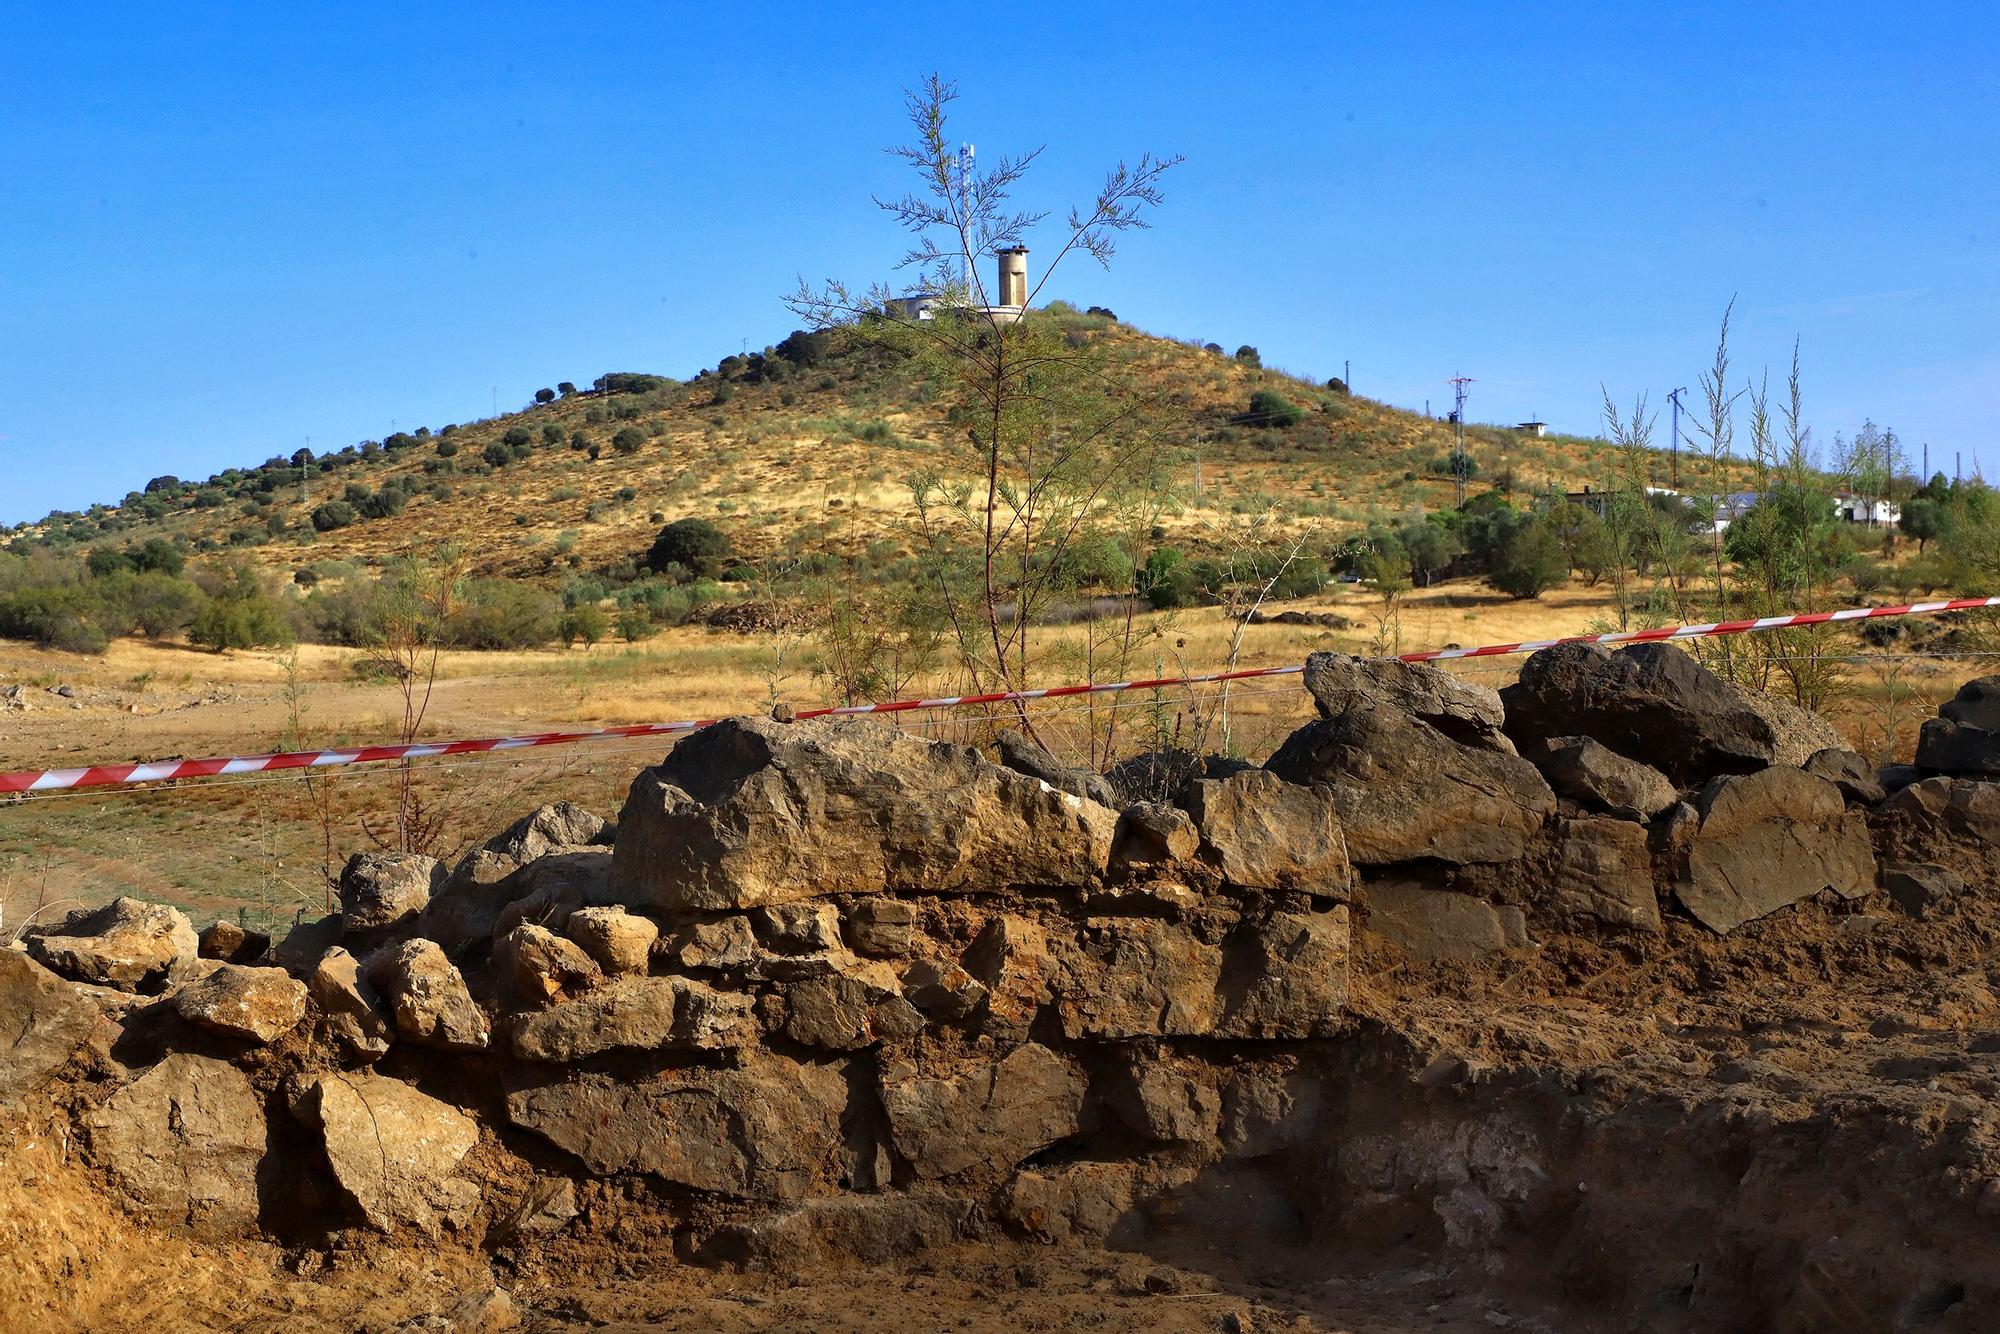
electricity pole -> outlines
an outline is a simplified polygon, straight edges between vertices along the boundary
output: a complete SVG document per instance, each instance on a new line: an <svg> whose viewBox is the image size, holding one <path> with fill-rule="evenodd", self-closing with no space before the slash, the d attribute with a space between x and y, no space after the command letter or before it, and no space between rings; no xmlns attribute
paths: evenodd
<svg viewBox="0 0 2000 1334"><path fill-rule="evenodd" d="M1347 387L1347 392L1351 395L1353 391L1351 375L1351 360L1344 359L1343 364L1343 384Z"/></svg>
<svg viewBox="0 0 2000 1334"><path fill-rule="evenodd" d="M1679 445L1680 441L1678 422L1681 409L1680 395L1686 393L1686 388L1682 386L1668 395L1672 406L1671 460L1671 475L1670 486L1678 490L1680 483L1678 468Z"/></svg>
<svg viewBox="0 0 2000 1334"><path fill-rule="evenodd" d="M1464 406L1467 395L1466 386L1476 381L1461 374L1447 381L1455 389L1455 407L1451 417L1455 430L1455 442L1452 465L1455 487L1455 507L1462 508L1465 502L1466 479L1469 457L1466 453L1464 442Z"/></svg>

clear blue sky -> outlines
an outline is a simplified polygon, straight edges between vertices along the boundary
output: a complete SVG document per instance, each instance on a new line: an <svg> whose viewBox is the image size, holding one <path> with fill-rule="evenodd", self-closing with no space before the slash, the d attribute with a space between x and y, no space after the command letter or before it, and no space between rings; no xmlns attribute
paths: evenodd
<svg viewBox="0 0 2000 1334"><path fill-rule="evenodd" d="M1947 467L1956 448L2000 477L2000 19L1993 4L1778 3L1759 5L1424 5L868 6L768 5L19 6L10 16L0 89L0 523L116 498L159 472L186 476L489 413L556 381L627 369L686 374L792 326L778 299L798 276L886 277L901 240L868 200L901 187L883 147L904 139L899 90L933 67L961 81L955 130L986 153L1049 146L1023 203L1057 208L1087 196L1109 163L1144 150L1186 154L1155 230L1131 239L1109 274L1078 264L1051 291L1162 333L1260 347L1267 362L1324 378L1351 358L1358 391L1416 408L1468 373L1475 421L1543 416L1562 430L1596 431L1600 381L1621 397L1696 383L1723 304L1739 295L1739 366L1780 365L1801 337L1810 414L1823 441L1872 415Z"/></svg>

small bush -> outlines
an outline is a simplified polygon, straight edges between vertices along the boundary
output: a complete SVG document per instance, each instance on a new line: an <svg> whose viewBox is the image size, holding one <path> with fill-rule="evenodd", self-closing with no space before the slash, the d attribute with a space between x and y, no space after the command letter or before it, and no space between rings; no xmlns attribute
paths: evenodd
<svg viewBox="0 0 2000 1334"><path fill-rule="evenodd" d="M355 522L356 514L354 507L343 500L332 500L317 506L312 512L310 517L313 528L319 532L333 531L350 525Z"/></svg>
<svg viewBox="0 0 2000 1334"><path fill-rule="evenodd" d="M534 401L538 404L545 404L553 402L557 396L555 390L547 387L535 390Z"/></svg>
<svg viewBox="0 0 2000 1334"><path fill-rule="evenodd" d="M1253 368L1261 368L1261 358L1257 348L1250 345L1242 345L1235 351L1234 358L1238 362Z"/></svg>
<svg viewBox="0 0 2000 1334"><path fill-rule="evenodd" d="M636 453L645 445L646 437L638 428L628 426L620 429L612 438L612 446L618 454L628 456Z"/></svg>

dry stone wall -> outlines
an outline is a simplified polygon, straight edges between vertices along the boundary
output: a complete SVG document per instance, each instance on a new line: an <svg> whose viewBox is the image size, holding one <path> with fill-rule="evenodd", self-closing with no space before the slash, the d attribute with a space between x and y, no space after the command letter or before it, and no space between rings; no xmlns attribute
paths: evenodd
<svg viewBox="0 0 2000 1334"><path fill-rule="evenodd" d="M1562 938L1732 931L1811 896L1880 901L1913 917L1992 879L2000 853L2000 787L1977 777L2000 752L1995 680L1967 686L1913 767L1879 773L1826 741L1820 720L1753 702L1672 647L1563 650L1540 653L1504 695L1424 668L1315 654L1304 677L1321 713L1261 766L1161 753L1091 782L1016 738L1001 762L869 722L731 719L694 735L636 778L615 824L565 804L538 810L447 869L420 857L357 856L341 881L341 910L267 947L217 926L198 937L178 911L125 899L36 929L0 962L10 1045L0 1046L0 1100L54 1092L110 1189L165 1227L305 1237L345 1228L520 1247L642 1209L684 1257L775 1264L914 1247L985 1225L1051 1240L1106 1236L1204 1174L1325 1148L1328 1077L1367 1026L1348 1004L1358 957L1455 967Z"/></svg>

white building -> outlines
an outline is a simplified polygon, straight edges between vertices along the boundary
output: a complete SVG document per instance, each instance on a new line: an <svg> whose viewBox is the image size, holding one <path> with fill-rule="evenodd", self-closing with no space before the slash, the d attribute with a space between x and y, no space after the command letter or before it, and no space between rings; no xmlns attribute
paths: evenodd
<svg viewBox="0 0 2000 1334"><path fill-rule="evenodd" d="M1901 506L1889 499L1866 497L1843 491L1835 494L1833 505L1836 516L1846 522L1881 527L1892 526L1900 522Z"/></svg>

